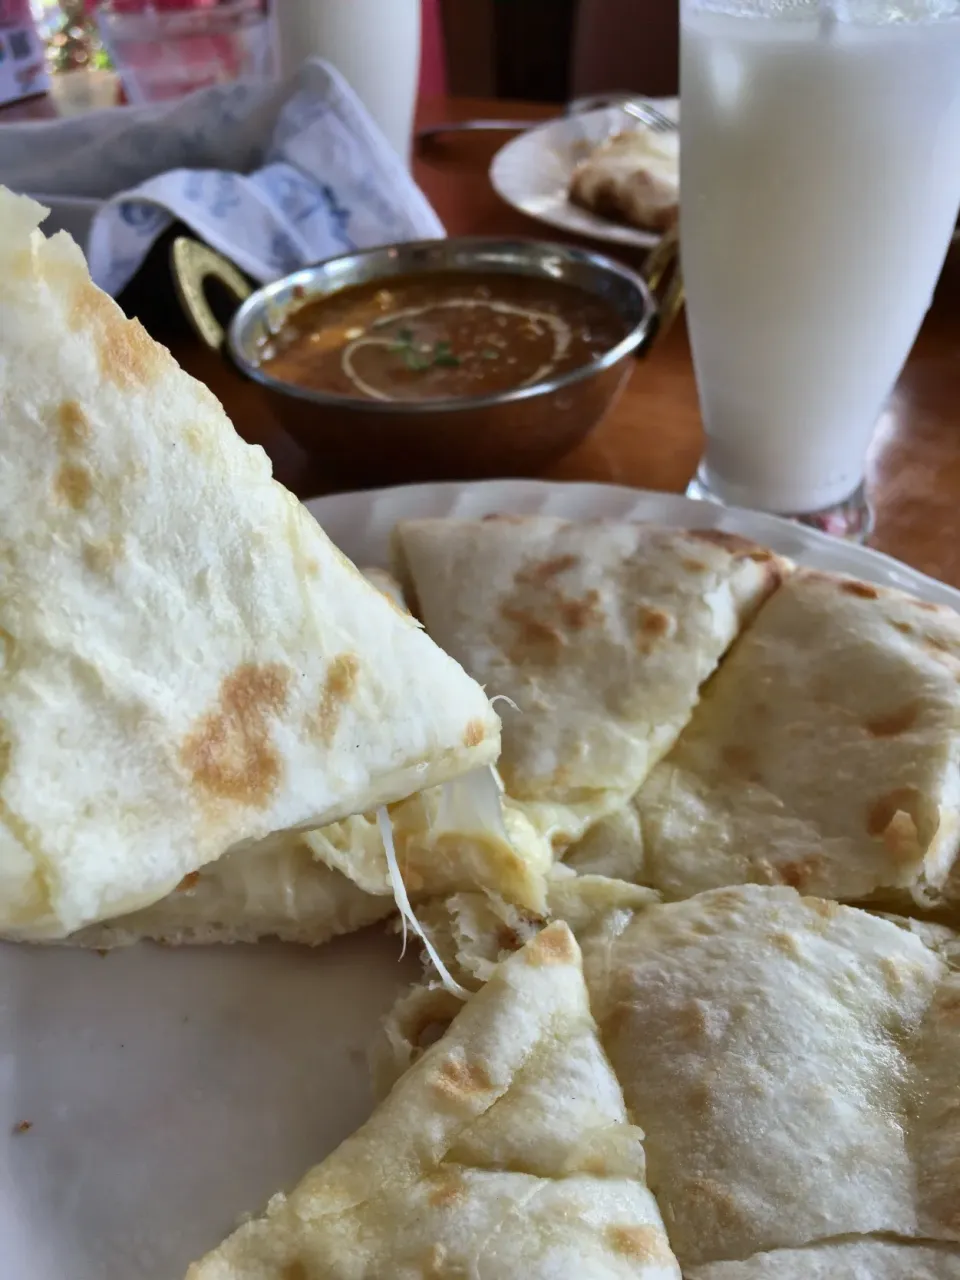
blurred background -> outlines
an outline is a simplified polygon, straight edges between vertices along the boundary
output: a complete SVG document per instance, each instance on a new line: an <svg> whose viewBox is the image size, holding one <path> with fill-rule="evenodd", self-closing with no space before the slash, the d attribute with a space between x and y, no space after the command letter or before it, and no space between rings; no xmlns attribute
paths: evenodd
<svg viewBox="0 0 960 1280"><path fill-rule="evenodd" d="M445 94L560 103L579 95L626 89L653 96L676 94L678 73L678 0L422 0L421 96ZM153 0L113 0L108 5L89 0L26 0L45 45L49 70L57 77L80 70L104 73L75 84L78 106L89 106L91 93L115 102L114 62L144 63L149 47L137 47L135 23L144 9L179 14L177 21L203 22L203 36L191 35L192 56L183 57L179 83L170 83L158 96L175 96L210 80L212 67L221 80L231 73L231 57L239 70L235 45L243 41L244 68L264 72L268 49L256 47L270 32L270 0ZM56 86L57 97L71 96L63 84ZM5 7L12 12L18 0L6 0Z"/></svg>

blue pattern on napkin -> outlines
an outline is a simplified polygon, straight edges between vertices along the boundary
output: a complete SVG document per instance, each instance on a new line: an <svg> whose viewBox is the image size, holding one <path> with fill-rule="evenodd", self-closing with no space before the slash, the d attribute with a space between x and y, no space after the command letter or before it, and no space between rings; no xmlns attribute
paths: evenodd
<svg viewBox="0 0 960 1280"><path fill-rule="evenodd" d="M266 282L307 264L360 247L444 235L441 223L346 81L327 63L311 59L287 84L241 83L199 91L173 105L116 109L53 123L10 125L0 131L0 181L17 190L44 193L47 203L62 197L96 197L103 200L93 219L86 249L94 280L116 295L135 273L158 236L178 219L256 280Z"/></svg>

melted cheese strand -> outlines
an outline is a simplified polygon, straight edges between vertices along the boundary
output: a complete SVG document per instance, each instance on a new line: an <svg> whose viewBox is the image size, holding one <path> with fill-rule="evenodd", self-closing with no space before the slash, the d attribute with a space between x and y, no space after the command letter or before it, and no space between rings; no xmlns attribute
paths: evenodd
<svg viewBox="0 0 960 1280"><path fill-rule="evenodd" d="M492 707L499 701L504 701L515 711L522 715L521 709L513 699L506 695L500 694L495 694L489 700Z"/></svg>
<svg viewBox="0 0 960 1280"><path fill-rule="evenodd" d="M401 875L395 849L390 819L385 805L377 809L378 824L383 843L393 895L401 916L403 944L401 958L406 950L408 924L421 940L445 987L450 993L465 1001L470 995L450 974L413 911Z"/></svg>

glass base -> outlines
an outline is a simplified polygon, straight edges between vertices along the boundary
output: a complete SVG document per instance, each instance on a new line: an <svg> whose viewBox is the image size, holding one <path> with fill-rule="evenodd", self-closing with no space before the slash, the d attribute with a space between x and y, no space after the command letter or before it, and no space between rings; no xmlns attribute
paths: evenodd
<svg viewBox="0 0 960 1280"><path fill-rule="evenodd" d="M781 512L771 513L813 528L832 536L860 544L868 538L874 527L874 514L866 498L864 487L862 483L851 495L841 502L819 510L805 513ZM686 488L686 496L723 505L728 505L712 491L704 479L704 470L702 466Z"/></svg>

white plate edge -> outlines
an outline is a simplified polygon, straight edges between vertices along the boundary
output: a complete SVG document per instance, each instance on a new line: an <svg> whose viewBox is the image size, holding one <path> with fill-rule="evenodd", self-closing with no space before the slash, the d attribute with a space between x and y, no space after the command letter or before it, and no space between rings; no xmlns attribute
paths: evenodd
<svg viewBox="0 0 960 1280"><path fill-rule="evenodd" d="M901 589L933 603L945 604L960 612L960 592L884 553L838 539L771 514L701 502L678 494L598 483L513 479L461 482L439 482L336 494L306 501L306 507L345 554L356 561L388 567L387 540L398 519L438 516L473 518L488 514L546 514L568 518L641 520L673 527L715 528L749 537L806 566L862 578L876 585ZM353 531L362 524L366 540L360 545Z"/></svg>

